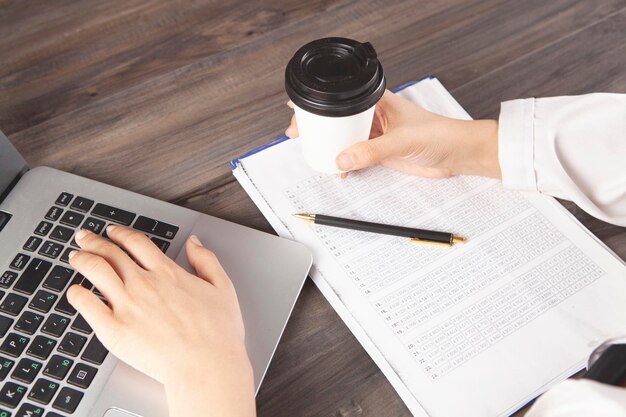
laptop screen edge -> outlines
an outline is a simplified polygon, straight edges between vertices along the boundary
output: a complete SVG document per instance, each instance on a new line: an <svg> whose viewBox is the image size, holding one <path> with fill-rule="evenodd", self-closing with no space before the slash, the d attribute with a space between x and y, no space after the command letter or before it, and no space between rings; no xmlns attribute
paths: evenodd
<svg viewBox="0 0 626 417"><path fill-rule="evenodd" d="M0 202L2 202L20 178L29 168L25 160L4 134L0 130Z"/></svg>

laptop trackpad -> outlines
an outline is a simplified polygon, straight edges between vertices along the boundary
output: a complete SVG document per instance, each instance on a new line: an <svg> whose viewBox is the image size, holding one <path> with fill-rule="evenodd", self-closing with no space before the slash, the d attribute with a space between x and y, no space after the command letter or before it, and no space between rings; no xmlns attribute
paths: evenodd
<svg viewBox="0 0 626 417"><path fill-rule="evenodd" d="M311 254L302 244L208 216L200 216L191 231L198 236L205 246L213 251L230 277L235 288L246 328L246 346L254 370L255 384L257 389L263 376L311 265ZM192 270L188 263L184 247L176 258L176 262L188 270Z"/></svg>
<svg viewBox="0 0 626 417"><path fill-rule="evenodd" d="M103 417L137 417L137 415L132 413L117 409L110 409L105 412L105 413Z"/></svg>

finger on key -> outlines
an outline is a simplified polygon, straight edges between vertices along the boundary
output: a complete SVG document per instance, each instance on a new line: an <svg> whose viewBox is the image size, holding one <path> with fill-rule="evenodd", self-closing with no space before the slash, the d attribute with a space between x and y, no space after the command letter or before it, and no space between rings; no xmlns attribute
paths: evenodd
<svg viewBox="0 0 626 417"><path fill-rule="evenodd" d="M112 242L99 236L88 230L83 229L78 231L75 237L76 241L82 250L95 254L103 258L110 264L113 269L122 280L129 278L133 274L139 272L140 268L122 249Z"/></svg>
<svg viewBox="0 0 626 417"><path fill-rule="evenodd" d="M86 251L72 251L69 258L70 265L87 278L104 296L112 305L118 305L127 301L127 296L123 282L108 261L102 257Z"/></svg>
<svg viewBox="0 0 626 417"><path fill-rule="evenodd" d="M145 234L123 226L111 225L107 227L107 236L124 249L144 268L148 270L152 270L160 267L166 264L168 265L173 263Z"/></svg>
<svg viewBox="0 0 626 417"><path fill-rule="evenodd" d="M82 315L98 336L105 343L109 339L109 335L114 334L117 322L110 308L101 301L94 293L79 285L72 285L67 292L68 302Z"/></svg>

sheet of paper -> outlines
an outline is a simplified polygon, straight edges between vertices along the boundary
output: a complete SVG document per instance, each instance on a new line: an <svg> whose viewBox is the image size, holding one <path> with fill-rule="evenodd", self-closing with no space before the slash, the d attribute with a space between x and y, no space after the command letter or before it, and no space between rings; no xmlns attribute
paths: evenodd
<svg viewBox="0 0 626 417"><path fill-rule="evenodd" d="M279 234L305 243L315 253L313 279L386 375L414 415L440 417L505 416L582 367L590 351L604 339L622 331L626 323L626 267L551 197L507 191L498 181L476 177L457 177L437 180L412 177L379 166L350 174L346 180L313 172L304 164L297 140L288 140L242 159L234 173ZM406 239L314 225L294 219L290 214L298 212L317 213L456 233L469 239L465 245L450 247L410 244ZM470 118L436 79L426 79L398 93L430 110L456 118Z"/></svg>

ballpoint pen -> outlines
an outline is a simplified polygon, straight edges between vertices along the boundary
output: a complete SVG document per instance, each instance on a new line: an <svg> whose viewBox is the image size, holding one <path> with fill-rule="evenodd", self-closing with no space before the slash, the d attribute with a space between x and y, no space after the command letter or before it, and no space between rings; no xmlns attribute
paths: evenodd
<svg viewBox="0 0 626 417"><path fill-rule="evenodd" d="M374 233L391 235L409 238L414 243L421 243L448 246L464 243L464 238L451 233L418 229L406 227L382 224L317 214L303 213L297 213L292 215L301 220L316 224Z"/></svg>

